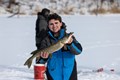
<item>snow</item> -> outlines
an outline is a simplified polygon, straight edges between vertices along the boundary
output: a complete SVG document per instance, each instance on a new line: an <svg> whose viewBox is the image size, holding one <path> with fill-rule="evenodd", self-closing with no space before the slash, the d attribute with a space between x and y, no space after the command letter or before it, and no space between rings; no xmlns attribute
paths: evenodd
<svg viewBox="0 0 120 80"><path fill-rule="evenodd" d="M74 34L78 41L82 44L83 48L83 53L77 56L76 55L78 70L78 80L120 80L120 53L119 55L120 49L120 36L119 38L120 30L120 26L119 28L120 22L120 15L101 15L95 16L87 15L83 16L79 15L72 16L68 16L60 15L63 17L63 21L66 23L67 27L67 32L74 32ZM35 24L36 16L19 16L15 16L11 18L9 18L6 15L0 16L0 80L34 80L34 73L33 69L34 61L31 68L29 69L25 66L23 65L26 60L30 55L30 52L36 49L35 44ZM103 71L99 72L96 71L99 69L103 67Z"/></svg>

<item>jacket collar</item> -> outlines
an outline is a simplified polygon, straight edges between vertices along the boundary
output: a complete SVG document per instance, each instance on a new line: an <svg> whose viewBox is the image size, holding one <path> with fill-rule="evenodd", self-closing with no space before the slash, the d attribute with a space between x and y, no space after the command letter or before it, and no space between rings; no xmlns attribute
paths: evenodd
<svg viewBox="0 0 120 80"><path fill-rule="evenodd" d="M47 33L51 36L50 37L56 40L58 40L64 37L65 31L64 29L61 29L59 33L58 39L54 37L51 31L50 31Z"/></svg>

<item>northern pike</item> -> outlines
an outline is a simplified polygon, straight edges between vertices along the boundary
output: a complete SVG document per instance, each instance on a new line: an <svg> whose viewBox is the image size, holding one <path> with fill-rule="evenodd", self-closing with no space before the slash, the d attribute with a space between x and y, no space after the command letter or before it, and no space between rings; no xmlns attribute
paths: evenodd
<svg viewBox="0 0 120 80"><path fill-rule="evenodd" d="M59 40L57 40L59 41L51 45L46 48L39 50L39 49L32 52L31 51L32 56L29 58L27 60L24 65L27 65L29 69L32 63L33 59L40 56L41 52L48 52L48 54L52 54L53 52L57 51L63 47L67 42L68 44L68 42L72 36L73 32L72 32L70 33L68 34L70 35L67 35L61 39Z"/></svg>

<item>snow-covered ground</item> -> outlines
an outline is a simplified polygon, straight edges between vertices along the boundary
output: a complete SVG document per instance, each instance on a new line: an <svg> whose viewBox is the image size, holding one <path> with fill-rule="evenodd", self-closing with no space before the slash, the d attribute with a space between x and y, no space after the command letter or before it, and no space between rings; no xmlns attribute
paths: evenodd
<svg viewBox="0 0 120 80"><path fill-rule="evenodd" d="M74 34L77 39L82 45L84 50L83 51L81 55L76 56L78 67L78 80L120 80L120 36L119 38L120 30L120 15L106 15L92 16L88 15L84 16L80 16L75 15L77 16L61 16L63 17L63 21L66 23L68 32L74 32ZM5 16L0 16L0 80L34 80L34 75L33 66L29 69L25 66L23 65L26 59L30 56L30 52L36 49L35 44L35 24L36 16L20 16L20 18L16 17L8 18ZM100 68L104 68L102 72L97 72L98 68L99 70Z"/></svg>

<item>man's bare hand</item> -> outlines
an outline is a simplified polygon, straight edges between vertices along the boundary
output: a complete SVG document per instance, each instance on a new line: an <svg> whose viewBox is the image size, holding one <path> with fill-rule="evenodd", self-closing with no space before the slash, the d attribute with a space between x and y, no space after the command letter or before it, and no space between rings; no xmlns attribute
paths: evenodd
<svg viewBox="0 0 120 80"><path fill-rule="evenodd" d="M48 58L49 54L48 52L41 52L40 56L43 58Z"/></svg>
<svg viewBox="0 0 120 80"><path fill-rule="evenodd" d="M67 43L65 44L70 44L74 41L73 40L72 36L74 35L70 35L70 36Z"/></svg>

